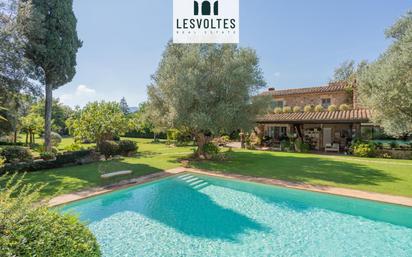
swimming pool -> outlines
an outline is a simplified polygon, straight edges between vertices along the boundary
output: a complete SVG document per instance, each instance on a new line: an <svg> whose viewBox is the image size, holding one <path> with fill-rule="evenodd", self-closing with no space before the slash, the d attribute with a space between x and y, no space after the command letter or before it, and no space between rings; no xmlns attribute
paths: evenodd
<svg viewBox="0 0 412 257"><path fill-rule="evenodd" d="M104 256L340 256L412 256L412 208L330 195L283 188L187 173L70 204L62 207L60 211L77 213L82 221L86 222L98 241Z"/></svg>

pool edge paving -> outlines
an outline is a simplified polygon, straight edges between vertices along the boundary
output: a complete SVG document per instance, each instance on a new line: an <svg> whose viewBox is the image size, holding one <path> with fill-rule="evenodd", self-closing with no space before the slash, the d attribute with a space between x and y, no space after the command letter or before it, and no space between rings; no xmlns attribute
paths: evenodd
<svg viewBox="0 0 412 257"><path fill-rule="evenodd" d="M113 192L119 190L151 182L164 178L177 175L183 173L194 173L223 178L228 179L232 179L255 183L308 191L328 194L372 201L403 206L412 207L412 198L401 196L389 195L358 190L334 187L327 186L313 185L305 183L299 183L267 178L247 176L244 175L223 173L218 171L213 171L181 167L171 169L155 173L132 179L122 181L116 184L102 187L97 187L73 193L61 195L53 198L48 201L48 206L53 207L70 203L96 196Z"/></svg>

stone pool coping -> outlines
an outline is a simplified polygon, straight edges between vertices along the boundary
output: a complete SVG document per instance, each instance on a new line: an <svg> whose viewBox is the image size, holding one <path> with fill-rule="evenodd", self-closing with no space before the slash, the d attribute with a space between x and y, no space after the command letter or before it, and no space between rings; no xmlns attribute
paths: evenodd
<svg viewBox="0 0 412 257"><path fill-rule="evenodd" d="M401 196L388 195L379 193L368 192L359 190L309 184L297 182L292 182L274 179L248 176L230 173L230 174L217 171L213 171L190 168L179 167L179 168L172 169L147 175L137 178L122 181L116 184L107 186L97 187L73 193L66 194L55 197L48 201L48 205L52 207L65 204L76 201L95 196L112 192L121 189L150 182L182 173L194 173L212 176L229 179L234 179L251 182L284 187L289 188L323 193L361 199L412 207L412 198Z"/></svg>

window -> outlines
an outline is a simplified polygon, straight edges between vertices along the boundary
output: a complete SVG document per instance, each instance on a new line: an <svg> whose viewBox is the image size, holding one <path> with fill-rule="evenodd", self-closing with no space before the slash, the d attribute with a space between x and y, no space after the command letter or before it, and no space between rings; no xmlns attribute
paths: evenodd
<svg viewBox="0 0 412 257"><path fill-rule="evenodd" d="M280 139L287 136L287 127L271 126L269 128L268 126L265 132L265 136L268 136L275 139Z"/></svg>
<svg viewBox="0 0 412 257"><path fill-rule="evenodd" d="M273 100L271 103L271 105L272 109L277 108L283 108L284 106L284 101L282 100Z"/></svg>
<svg viewBox="0 0 412 257"><path fill-rule="evenodd" d="M322 105L324 108L328 108L331 104L331 99L329 98L324 98L326 99L322 99Z"/></svg>

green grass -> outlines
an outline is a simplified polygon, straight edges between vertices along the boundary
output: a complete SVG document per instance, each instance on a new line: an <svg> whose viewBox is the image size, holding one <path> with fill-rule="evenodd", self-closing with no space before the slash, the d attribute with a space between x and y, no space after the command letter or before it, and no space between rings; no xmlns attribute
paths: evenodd
<svg viewBox="0 0 412 257"><path fill-rule="evenodd" d="M412 161L406 160L398 160L359 158L348 156L338 156L276 152L249 151L245 150L237 150L229 154L229 160L224 162L200 162L192 164L194 167L212 170L220 171L224 173L234 173L244 175L277 179L295 182L302 182L317 185L322 185L355 189L374 192L412 197Z"/></svg>
<svg viewBox="0 0 412 257"><path fill-rule="evenodd" d="M174 148L161 144L154 144L148 139L130 139L137 141L139 148L139 153L137 157L133 157L104 162L105 161L79 166L75 166L28 173L25 176L24 181L28 183L46 183L47 185L41 193L42 197L46 198L77 191L84 189L103 185L113 183L119 180L145 175L180 166L179 158L185 157L192 152L192 147L178 147ZM99 169L106 167L110 170L133 170L132 174L128 176L124 176L109 180L101 179ZM6 177L0 180L0 185L5 183ZM70 144L69 139L67 139L69 145Z"/></svg>
<svg viewBox="0 0 412 257"><path fill-rule="evenodd" d="M323 155L239 150L235 150L231 153L228 153L229 159L223 162L211 161L192 162L193 167L226 173L230 173L308 183L315 185L324 185L412 197L412 161L404 160L373 159L344 156L327 156ZM26 174L25 181L32 183L42 182L48 184L42 193L42 197L50 197L60 194L78 191L88 188L116 182L116 180L101 180L99 171L102 167L111 170L133 170L133 175L117 178L117 180L144 175L180 166L179 159L186 157L192 152L193 147L169 147L162 143L158 144L151 143L151 139L131 139L138 142L139 150L139 156L118 160L44 171L33 172ZM63 144L71 144L71 138L65 138Z"/></svg>

